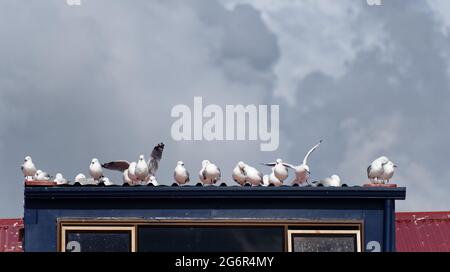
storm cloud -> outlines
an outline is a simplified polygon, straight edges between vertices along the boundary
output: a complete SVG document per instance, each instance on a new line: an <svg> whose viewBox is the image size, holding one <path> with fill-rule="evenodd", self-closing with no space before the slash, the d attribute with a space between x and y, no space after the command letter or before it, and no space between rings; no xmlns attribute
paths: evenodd
<svg viewBox="0 0 450 272"><path fill-rule="evenodd" d="M384 1L381 7L370 7L363 1L253 1L249 0L199 1L141 1L83 0L81 7L68 6L64 0L38 1L1 0L0 5L0 134L0 217L20 216L22 212L23 180L19 167L26 155L31 155L37 166L51 173L61 172L71 180L79 172L86 173L91 158L96 157L103 161L118 159L136 160L139 154L148 155L154 145L162 141L167 144L158 175L159 183L170 184L177 160L183 160L193 176L198 172L202 159L210 159L222 168L224 179L229 180L232 168L239 159L254 164L279 157L294 163L299 162L307 149L322 138L326 140L310 161L314 179L337 173L349 185L366 183L365 167L374 158L384 153L400 165L393 182L407 187L407 200L398 202L399 210L437 210L450 208L446 195L450 188L449 154L450 117L449 28L450 8L445 1ZM249 141L211 142L173 141L169 131L174 120L169 113L176 104L193 105L193 96L202 96L205 104L280 104L280 148L274 152L259 152L259 142ZM120 175L107 171L119 183Z"/></svg>

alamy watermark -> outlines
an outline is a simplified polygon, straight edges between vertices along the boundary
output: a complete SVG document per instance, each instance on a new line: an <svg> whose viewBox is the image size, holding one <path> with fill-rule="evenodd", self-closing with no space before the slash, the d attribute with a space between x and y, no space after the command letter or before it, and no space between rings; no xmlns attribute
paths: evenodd
<svg viewBox="0 0 450 272"><path fill-rule="evenodd" d="M171 128L171 135L174 140L178 141L187 140L225 141L244 140L255 141L260 140L260 151L273 151L278 149L279 143L279 105L233 105L225 105L225 111L221 106L212 104L203 108L203 101L202 97L194 97L193 111L188 105L177 105L172 108L171 117L177 118Z"/></svg>

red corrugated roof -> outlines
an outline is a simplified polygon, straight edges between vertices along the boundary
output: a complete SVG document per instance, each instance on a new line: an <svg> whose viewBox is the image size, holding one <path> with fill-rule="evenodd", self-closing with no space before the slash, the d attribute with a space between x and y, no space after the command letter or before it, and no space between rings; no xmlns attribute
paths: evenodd
<svg viewBox="0 0 450 272"><path fill-rule="evenodd" d="M22 244L23 230L24 227L22 219L0 219L0 252L23 252Z"/></svg>
<svg viewBox="0 0 450 272"><path fill-rule="evenodd" d="M404 212L396 213L396 243L397 251L402 252L450 252L450 211L448 212Z"/></svg>

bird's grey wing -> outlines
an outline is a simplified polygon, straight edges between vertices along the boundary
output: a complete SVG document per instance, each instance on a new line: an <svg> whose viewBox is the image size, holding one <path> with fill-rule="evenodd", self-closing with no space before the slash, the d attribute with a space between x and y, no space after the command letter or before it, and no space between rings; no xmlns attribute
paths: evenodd
<svg viewBox="0 0 450 272"><path fill-rule="evenodd" d="M286 163L282 163L284 166L295 170L295 166L291 165L293 164Z"/></svg>
<svg viewBox="0 0 450 272"><path fill-rule="evenodd" d="M303 164L305 165L307 164L307 160L313 151L314 151L319 147L323 140L320 140L319 143L309 150L307 154L306 155L303 160Z"/></svg>
<svg viewBox="0 0 450 272"><path fill-rule="evenodd" d="M219 172L219 178L221 178L221 171L219 167L217 167L217 168Z"/></svg>
<svg viewBox="0 0 450 272"><path fill-rule="evenodd" d="M120 171L122 172L129 168L130 163L128 161L122 160L118 160L120 161L115 161L109 162L102 164L102 167L106 169L118 171Z"/></svg>
<svg viewBox="0 0 450 272"><path fill-rule="evenodd" d="M373 165L369 165L367 169L367 174L369 178L369 174L371 170L372 166Z"/></svg>
<svg viewBox="0 0 450 272"><path fill-rule="evenodd" d="M187 182L191 181L190 180L190 175L188 171L186 169L187 178Z"/></svg>
<svg viewBox="0 0 450 272"><path fill-rule="evenodd" d="M155 146L150 156L150 159L148 163L149 171L150 175L155 175L155 174L158 169L158 165L160 160L161 160L163 151L165 146L163 143L159 143L159 144Z"/></svg>
<svg viewBox="0 0 450 272"><path fill-rule="evenodd" d="M24 170L24 166L22 164L21 168L22 172Z"/></svg>
<svg viewBox="0 0 450 272"><path fill-rule="evenodd" d="M272 167L276 165L276 162L273 162L269 163L261 163L262 165L271 166L272 166Z"/></svg>

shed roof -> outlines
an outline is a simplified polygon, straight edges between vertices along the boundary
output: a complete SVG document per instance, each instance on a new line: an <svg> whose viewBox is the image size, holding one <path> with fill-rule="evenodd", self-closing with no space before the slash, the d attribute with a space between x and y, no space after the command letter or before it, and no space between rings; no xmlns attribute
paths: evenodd
<svg viewBox="0 0 450 272"><path fill-rule="evenodd" d="M445 212L400 212L396 213L396 243L397 251L404 252L431 252L450 252L450 211Z"/></svg>
<svg viewBox="0 0 450 272"><path fill-rule="evenodd" d="M22 245L22 240L24 224L23 223L23 219L0 219L0 252L23 252Z"/></svg>

